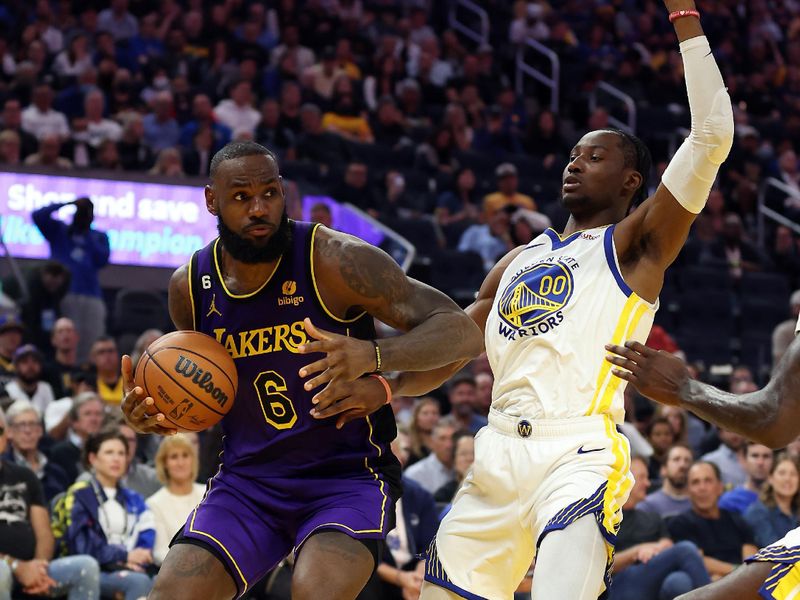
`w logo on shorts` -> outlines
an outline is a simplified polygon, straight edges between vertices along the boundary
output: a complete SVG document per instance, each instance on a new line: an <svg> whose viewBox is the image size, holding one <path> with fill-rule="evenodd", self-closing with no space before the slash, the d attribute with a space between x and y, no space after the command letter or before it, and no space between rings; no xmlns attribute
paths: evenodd
<svg viewBox="0 0 800 600"><path fill-rule="evenodd" d="M509 325L515 328L530 327L552 315L567 305L573 293L574 283L570 269L562 261L553 263L541 263L526 269L513 278L501 295L498 307L501 318Z"/></svg>

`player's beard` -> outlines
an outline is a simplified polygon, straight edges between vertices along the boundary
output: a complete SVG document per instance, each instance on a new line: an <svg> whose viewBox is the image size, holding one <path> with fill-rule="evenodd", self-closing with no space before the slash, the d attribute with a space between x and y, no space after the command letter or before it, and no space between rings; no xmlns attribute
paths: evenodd
<svg viewBox="0 0 800 600"><path fill-rule="evenodd" d="M235 260L248 264L268 263L277 260L289 247L292 241L292 230L290 226L287 213L284 211L278 228L265 244L259 245L239 235L224 224L221 217L217 214L218 232L224 248Z"/></svg>

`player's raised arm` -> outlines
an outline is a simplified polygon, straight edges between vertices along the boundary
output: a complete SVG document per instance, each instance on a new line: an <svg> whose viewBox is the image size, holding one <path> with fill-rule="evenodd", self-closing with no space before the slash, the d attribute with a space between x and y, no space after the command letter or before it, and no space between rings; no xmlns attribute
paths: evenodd
<svg viewBox="0 0 800 600"><path fill-rule="evenodd" d="M658 295L662 283L660 277L648 276L647 272L661 272L675 260L687 237L691 224L704 207L720 166L727 157L733 142L734 126L731 103L720 72L700 23L700 19L693 0L664 0L680 44L691 117L691 131L670 162L655 193L616 227L614 240L621 260L634 253L654 269L638 269L631 284L653 298Z"/></svg>
<svg viewBox="0 0 800 600"><path fill-rule="evenodd" d="M742 435L749 439L773 448L783 448L800 434L800 338L795 338L778 366L772 379L762 390L742 395L731 394L707 384L691 379L683 361L669 353L654 350L636 342L629 342L624 346L606 346L612 354L607 359L618 367L613 373L628 381L643 395L657 402L686 408L709 422Z"/></svg>

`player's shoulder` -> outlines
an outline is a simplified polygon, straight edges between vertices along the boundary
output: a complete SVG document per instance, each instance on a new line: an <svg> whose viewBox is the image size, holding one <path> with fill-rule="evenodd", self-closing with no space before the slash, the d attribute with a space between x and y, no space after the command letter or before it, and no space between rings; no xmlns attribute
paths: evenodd
<svg viewBox="0 0 800 600"><path fill-rule="evenodd" d="M363 252L370 253L378 252L376 248L358 237L326 227L319 224L315 229L313 246L311 250L314 255L314 260L319 262L320 266L338 264L345 258L357 255Z"/></svg>

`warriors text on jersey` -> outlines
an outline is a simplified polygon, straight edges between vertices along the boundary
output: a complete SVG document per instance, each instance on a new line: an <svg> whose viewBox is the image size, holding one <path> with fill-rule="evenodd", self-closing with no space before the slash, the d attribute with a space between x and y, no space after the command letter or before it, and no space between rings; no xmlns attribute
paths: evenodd
<svg viewBox="0 0 800 600"><path fill-rule="evenodd" d="M618 424L624 417L622 380L611 374L611 366L605 359L604 345L610 343L623 344L627 340L646 341L657 307L638 297L622 279L614 246L613 225L576 232L563 239L550 228L531 242L512 262L504 272L485 329L487 354L495 376L492 408L509 415L530 417L536 419L559 419L598 414L609 414Z"/></svg>

